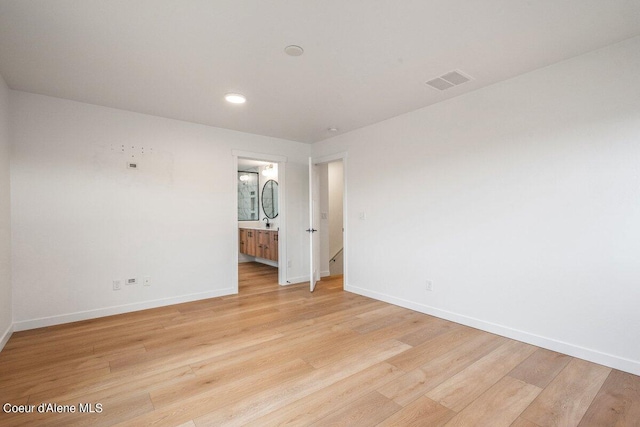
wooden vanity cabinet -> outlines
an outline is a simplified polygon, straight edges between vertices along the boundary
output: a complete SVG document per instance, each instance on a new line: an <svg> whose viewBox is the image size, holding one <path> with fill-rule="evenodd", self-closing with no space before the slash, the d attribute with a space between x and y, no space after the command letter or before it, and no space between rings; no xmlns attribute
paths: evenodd
<svg viewBox="0 0 640 427"><path fill-rule="evenodd" d="M269 240L269 231L257 230L257 256L261 258L267 259L271 259L271 252Z"/></svg>
<svg viewBox="0 0 640 427"><path fill-rule="evenodd" d="M278 254L279 256L278 247L278 231L270 231L269 239L269 243L271 252L271 260L278 261Z"/></svg>
<svg viewBox="0 0 640 427"><path fill-rule="evenodd" d="M247 230L245 229L239 229L239 252L242 253L246 253L246 247L247 241L246 243L247 234Z"/></svg>
<svg viewBox="0 0 640 427"><path fill-rule="evenodd" d="M257 256L256 234L256 230L248 229L240 229L239 233L239 244L240 252L252 256Z"/></svg>
<svg viewBox="0 0 640 427"><path fill-rule="evenodd" d="M264 230L258 230L257 249L257 256L266 259L276 261L278 260L278 231Z"/></svg>
<svg viewBox="0 0 640 427"><path fill-rule="evenodd" d="M266 230L244 229L241 228L239 232L239 246L240 252L244 254L274 261L278 261L278 231L272 230Z"/></svg>

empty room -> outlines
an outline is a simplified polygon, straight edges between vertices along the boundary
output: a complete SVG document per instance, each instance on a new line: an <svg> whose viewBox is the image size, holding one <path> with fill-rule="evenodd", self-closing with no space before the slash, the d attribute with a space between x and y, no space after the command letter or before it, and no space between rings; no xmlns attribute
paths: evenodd
<svg viewBox="0 0 640 427"><path fill-rule="evenodd" d="M0 426L329 426L477 426L504 427L640 426L640 2L625 0L508 1L412 0L402 1L0 0Z"/></svg>

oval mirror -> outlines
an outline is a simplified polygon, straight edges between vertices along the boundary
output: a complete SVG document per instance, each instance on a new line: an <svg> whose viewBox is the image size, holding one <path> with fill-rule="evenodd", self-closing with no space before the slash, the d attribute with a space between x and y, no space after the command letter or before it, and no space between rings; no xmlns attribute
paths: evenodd
<svg viewBox="0 0 640 427"><path fill-rule="evenodd" d="M266 217L273 219L278 216L278 183L274 180L269 180L263 185L262 196L262 206Z"/></svg>

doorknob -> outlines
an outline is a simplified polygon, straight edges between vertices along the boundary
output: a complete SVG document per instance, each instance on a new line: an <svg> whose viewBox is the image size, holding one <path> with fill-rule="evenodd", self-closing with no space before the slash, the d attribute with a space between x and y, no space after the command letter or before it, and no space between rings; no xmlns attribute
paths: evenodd
<svg viewBox="0 0 640 427"><path fill-rule="evenodd" d="M306 232L314 233L315 232L319 230L314 229L307 229Z"/></svg>

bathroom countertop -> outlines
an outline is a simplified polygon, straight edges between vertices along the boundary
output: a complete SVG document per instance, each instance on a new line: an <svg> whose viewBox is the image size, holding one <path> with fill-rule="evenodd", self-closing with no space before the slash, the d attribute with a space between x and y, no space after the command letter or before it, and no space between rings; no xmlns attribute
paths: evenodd
<svg viewBox="0 0 640 427"><path fill-rule="evenodd" d="M244 226L240 226L237 228L242 229L260 230L269 231L278 231L278 227L270 228L260 227Z"/></svg>

